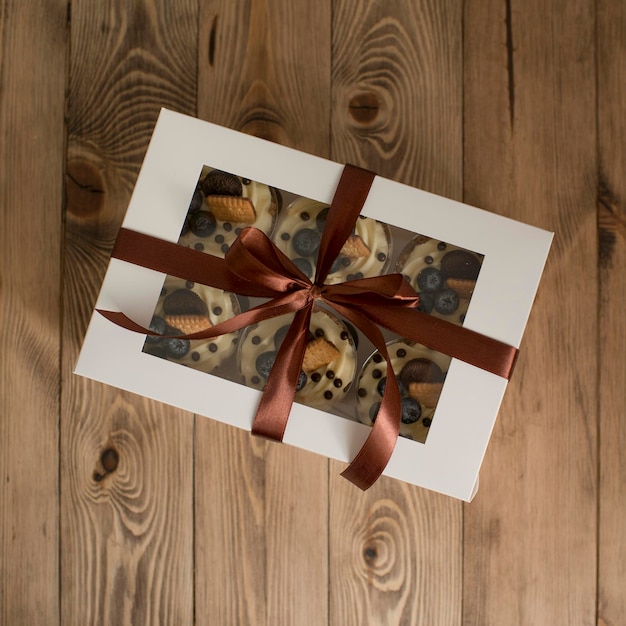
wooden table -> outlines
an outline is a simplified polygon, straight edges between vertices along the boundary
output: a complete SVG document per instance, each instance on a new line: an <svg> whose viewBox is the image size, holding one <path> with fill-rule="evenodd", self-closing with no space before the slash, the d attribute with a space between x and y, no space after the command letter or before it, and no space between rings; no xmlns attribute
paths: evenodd
<svg viewBox="0 0 626 626"><path fill-rule="evenodd" d="M626 4L615 0L469 0L174 0L4 0L0 14L1 259L0 274L0 622L6 626L56 624L365 625L619 625L626 621L626 432L625 407L626 115ZM521 351L484 463L479 494L469 505L385 478L364 495L338 476L343 466L72 375L72 368L155 120L161 105L323 156L363 165L383 175L557 232Z"/></svg>

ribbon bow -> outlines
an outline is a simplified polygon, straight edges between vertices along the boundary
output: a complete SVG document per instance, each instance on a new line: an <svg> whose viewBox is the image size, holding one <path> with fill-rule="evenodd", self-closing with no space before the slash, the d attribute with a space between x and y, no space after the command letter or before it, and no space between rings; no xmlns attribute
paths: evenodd
<svg viewBox="0 0 626 626"><path fill-rule="evenodd" d="M251 324L288 313L295 313L292 323L279 349L256 413L252 429L254 434L278 441L282 440L293 401L306 347L311 314L316 300L321 300L362 331L387 362L387 382L376 420L364 444L342 475L365 491L382 473L393 451L399 433L401 397L380 325L399 335L507 378L511 376L518 349L418 311L419 297L399 273L348 281L334 285L323 284L332 265L350 233L366 199L375 175L356 166L346 165L329 211L320 244L315 276L313 282L258 229L245 228L222 259L133 231L121 229L113 251L113 257L178 277L243 295L270 298L266 302L204 331L180 336L189 340L204 339L236 331ZM156 334L135 323L122 313L99 310L102 315L114 323L129 330L150 335Z"/></svg>

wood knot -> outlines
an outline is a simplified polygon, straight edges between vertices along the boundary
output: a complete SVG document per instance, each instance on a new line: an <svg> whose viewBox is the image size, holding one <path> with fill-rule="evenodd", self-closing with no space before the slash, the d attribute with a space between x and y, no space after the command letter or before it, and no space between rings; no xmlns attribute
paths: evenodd
<svg viewBox="0 0 626 626"><path fill-rule="evenodd" d="M362 92L353 96L350 100L348 106L349 112L352 118L359 124L371 124L379 115L381 104L379 97L374 92Z"/></svg>
<svg viewBox="0 0 626 626"><path fill-rule="evenodd" d="M104 472L94 472L93 478L96 482L100 482L109 474L113 473L117 469L119 462L119 453L113 448L108 448L103 451L100 458L100 462Z"/></svg>
<svg viewBox="0 0 626 626"><path fill-rule="evenodd" d="M83 160L72 160L68 162L66 174L66 186L67 208L68 212L78 217L88 217L100 211L102 207L104 198L104 183L102 175L95 165Z"/></svg>
<svg viewBox="0 0 626 626"><path fill-rule="evenodd" d="M373 565L378 557L378 552L375 546L367 546L363 551L363 557L368 565Z"/></svg>

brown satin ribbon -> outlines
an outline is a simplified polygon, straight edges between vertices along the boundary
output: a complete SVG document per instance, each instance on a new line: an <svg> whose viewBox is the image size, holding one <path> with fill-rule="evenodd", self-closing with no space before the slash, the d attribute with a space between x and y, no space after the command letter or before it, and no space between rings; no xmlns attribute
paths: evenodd
<svg viewBox="0 0 626 626"><path fill-rule="evenodd" d="M349 281L335 285L323 284L330 268L350 233L366 199L374 177L374 173L346 164L328 215L320 246L314 284L260 231L252 228L245 228L223 259L122 228L111 256L131 263L242 295L265 297L271 300L207 330L182 336L187 339L204 339L235 331L268 318L295 311L294 319L280 348L259 404L252 428L254 434L281 442L293 402L306 346L310 318L315 300L319 298L360 329L387 361L387 375L392 384L387 384L376 420L363 446L342 475L361 488L366 490L379 477L391 457L399 432L401 399L380 326L386 327L399 335L508 379L512 373L518 350L513 347L418 311L419 297L400 274L395 274ZM104 317L124 328L144 334L155 334L120 313L98 310Z"/></svg>

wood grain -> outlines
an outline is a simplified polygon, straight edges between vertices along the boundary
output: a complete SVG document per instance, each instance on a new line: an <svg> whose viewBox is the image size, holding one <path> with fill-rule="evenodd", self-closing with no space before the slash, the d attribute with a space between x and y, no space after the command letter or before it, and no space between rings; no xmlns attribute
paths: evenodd
<svg viewBox="0 0 626 626"><path fill-rule="evenodd" d="M597 456L597 355L596 174L594 5L592 1L508 3L494 1L466 4L464 41L465 81L465 201L555 231L556 237L522 347L515 375L509 386L481 473L481 488L473 503L464 509L464 624L595 624Z"/></svg>
<svg viewBox="0 0 626 626"><path fill-rule="evenodd" d="M327 460L286 446L256 440L248 433L199 418L196 431L196 613L198 624L219 624L318 625L327 623L328 607L328 531ZM198 114L201 118L312 153L328 157L330 47L329 2L267 0L235 3L224 1L200 3L198 79ZM302 33L315 31L315 46Z"/></svg>
<svg viewBox="0 0 626 626"><path fill-rule="evenodd" d="M100 3L72 2L71 76L68 100L67 219L65 257L63 393L61 433L61 587L62 591L61 624L193 623L193 581L192 416L70 375L106 267L106 263L161 105L194 114L195 90L197 11L192 1L161 2L112 0Z"/></svg>
<svg viewBox="0 0 626 626"><path fill-rule="evenodd" d="M600 2L598 7L598 118L600 171L599 210L600 325L599 411L600 419L600 464L598 598L599 623L609 626L620 624L626 614L626 523L626 487L623 480L626 475L626 427L624 420L626 405L626 369L623 364L626 351L626 216L626 176L623 169L626 158L626 127L623 104L626 93L624 78L626 74L626 9L622 3Z"/></svg>
<svg viewBox="0 0 626 626"><path fill-rule="evenodd" d="M1 225L0 230L0 445L0 624L58 624L59 606L58 545L58 445L60 325L62 190L62 159L64 143L63 99L66 81L67 26L65 2L0 3L0 197Z"/></svg>
<svg viewBox="0 0 626 626"><path fill-rule="evenodd" d="M334 3L333 26L333 159L356 163L386 176L451 197L462 197L461 2L442 2L391 3L346 1ZM330 624L459 624L461 619L462 508L459 502L385 478L363 494L337 476L341 468L338 463L331 463L330 492Z"/></svg>

